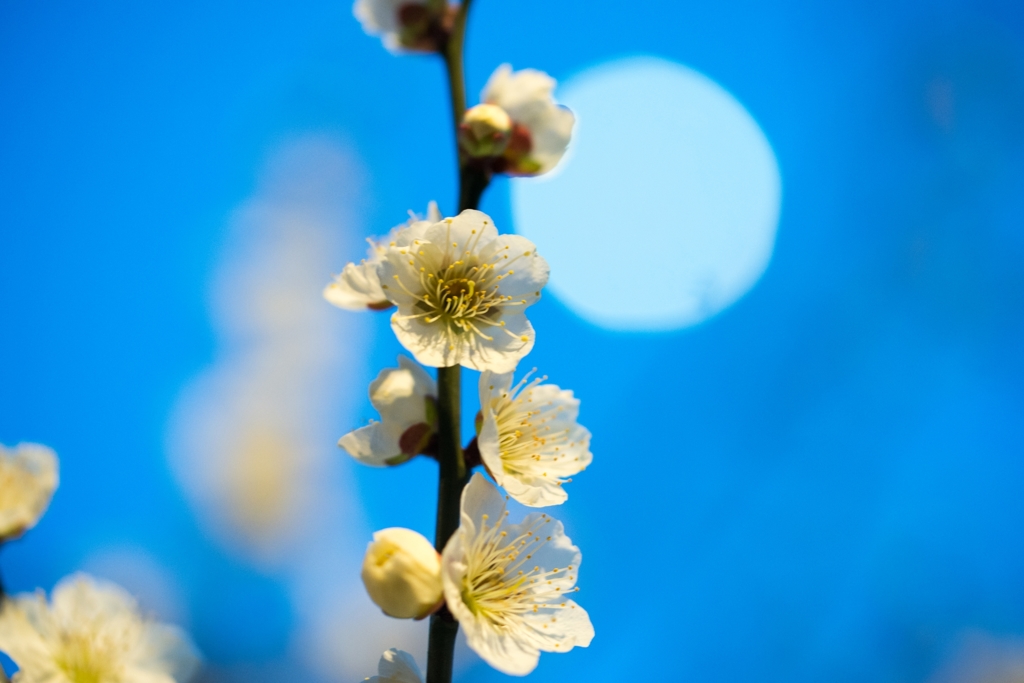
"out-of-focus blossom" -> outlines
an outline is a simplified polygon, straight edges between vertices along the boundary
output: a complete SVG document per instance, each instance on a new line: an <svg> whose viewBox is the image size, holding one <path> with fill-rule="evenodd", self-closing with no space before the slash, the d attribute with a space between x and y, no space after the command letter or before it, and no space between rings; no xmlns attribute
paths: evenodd
<svg viewBox="0 0 1024 683"><path fill-rule="evenodd" d="M80 574L62 580L55 588L49 605L43 593L20 595L4 600L0 612L0 647L20 668L14 679L19 683L183 683L191 678L198 665L197 653L188 636L178 628L141 617L135 600L120 587Z"/></svg>
<svg viewBox="0 0 1024 683"><path fill-rule="evenodd" d="M541 71L527 69L512 73L511 65L505 64L496 70L484 88L481 99L486 103L500 107L508 114L513 124L511 137L498 162L494 164L493 170L519 176L539 175L550 171L564 155L571 137L575 119L571 111L555 102L552 94L556 84L555 80Z"/></svg>
<svg viewBox="0 0 1024 683"><path fill-rule="evenodd" d="M528 376L512 387L512 373L497 374L486 372L480 376L479 387L482 422L478 438L478 447L482 461L496 481L512 498L525 505L536 507L560 504L568 498L563 485L571 481L571 477L587 467L593 458L589 450L590 432L576 422L580 404L571 391L561 389L555 385L542 383L545 377L529 381Z"/></svg>
<svg viewBox="0 0 1024 683"><path fill-rule="evenodd" d="M446 30L444 26L448 9L446 0L357 0L353 8L353 13L368 34L381 36L386 47L393 52L409 51L422 52L437 52L439 34Z"/></svg>
<svg viewBox="0 0 1024 683"><path fill-rule="evenodd" d="M370 598L388 615L393 617L420 619L431 613L442 601L442 591L440 569L440 558L431 542L417 532L403 528L389 528L374 533L373 540L368 546L364 559L361 576Z"/></svg>
<svg viewBox="0 0 1024 683"><path fill-rule="evenodd" d="M588 614L567 595L575 591L581 555L565 534L561 523L542 513L532 513L519 524L508 523L505 501L494 486L477 472L463 491L461 506L461 524L442 552L442 578L447 606L465 631L469 646L491 665L506 674L526 675L536 667L541 652L565 652L576 646L588 646L595 634Z"/></svg>
<svg viewBox="0 0 1024 683"><path fill-rule="evenodd" d="M415 661L412 656L405 652L392 647L383 654L378 666L378 675L364 679L372 683L422 683L422 677Z"/></svg>
<svg viewBox="0 0 1024 683"><path fill-rule="evenodd" d="M458 133L460 146L468 155L475 157L495 157L502 154L511 140L513 122L506 111L498 106L486 103L477 105L466 111L460 124Z"/></svg>
<svg viewBox="0 0 1024 683"><path fill-rule="evenodd" d="M437 416L435 406L437 392L435 382L423 368L404 356L399 356L399 368L389 368L382 371L370 385L370 400L382 419L347 434L339 440L338 445L359 461L372 466L384 466L401 464L425 449L436 429Z"/></svg>
<svg viewBox="0 0 1024 683"><path fill-rule="evenodd" d="M454 218L448 218L430 225L408 244L389 247L383 257L380 273L383 291L399 309L392 317L392 327L401 343L424 365L439 367L462 365L481 371L508 372L533 348L535 333L523 311L537 300L548 278L549 267L530 241L519 235L499 235L490 217L480 211L466 210Z"/></svg>
<svg viewBox="0 0 1024 683"><path fill-rule="evenodd" d="M0 447L0 541L15 538L36 524L47 508L58 483L58 460L52 449L42 445L30 443L23 443L13 448Z"/></svg>
<svg viewBox="0 0 1024 683"><path fill-rule="evenodd" d="M357 311L366 310L383 310L393 306L381 288L378 271L382 256L389 246L406 246L419 231L442 219L436 203L432 201L428 206L426 219L422 220L417 216L411 215L407 222L394 228L384 237L378 240L368 239L369 245L367 258L358 263L349 263L323 291L324 298L332 304L340 308Z"/></svg>
<svg viewBox="0 0 1024 683"><path fill-rule="evenodd" d="M231 212L224 247L212 274L210 321L217 341L213 362L190 380L181 393L167 427L168 453L173 470L206 532L234 556L273 572L291 566L293 577L314 559L306 550L326 534L353 549L357 566L366 532L358 515L340 510L360 510L351 472L332 446L338 439L339 420L348 425L365 399L348 389L363 384L364 355L372 321L357 315L340 315L315 295L325 284L323 274L345 261L341 244L365 233L356 211L364 178L361 165L348 148L329 137L314 134L296 139L274 151L261 171L257 189ZM367 667L362 661L350 670L350 678L361 679ZM374 654L397 642L374 643ZM363 593L354 573L352 593ZM326 562L332 551L324 551L315 560Z"/></svg>
<svg viewBox="0 0 1024 683"><path fill-rule="evenodd" d="M947 660L928 678L927 683L1021 683L1024 679L1024 640L1018 637L999 636L973 629L969 629L960 634L953 643Z"/></svg>

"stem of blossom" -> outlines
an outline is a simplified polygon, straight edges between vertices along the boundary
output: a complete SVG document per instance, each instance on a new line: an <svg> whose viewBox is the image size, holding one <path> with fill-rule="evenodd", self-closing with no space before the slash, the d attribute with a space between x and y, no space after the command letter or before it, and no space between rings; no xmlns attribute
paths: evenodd
<svg viewBox="0 0 1024 683"><path fill-rule="evenodd" d="M451 30L443 47L442 54L446 66L454 128L457 164L461 158L461 154L458 141L458 129L466 109L466 102L463 60L463 51L466 21L471 0L465 0L456 11ZM462 170L460 165L459 172L461 178Z"/></svg>
<svg viewBox="0 0 1024 683"><path fill-rule="evenodd" d="M460 391L461 385L461 366L455 366L438 368L438 414L437 451L439 467L438 499L435 546L439 553L459 526L461 494L467 480L467 471L461 446ZM431 617L428 645L427 683L450 683L458 623L447 608L443 608Z"/></svg>
<svg viewBox="0 0 1024 683"><path fill-rule="evenodd" d="M437 445L439 469L438 503L435 546L439 553L459 526L461 494L467 479L467 472L461 445L460 387L461 379L461 366L455 366L438 368L438 436Z"/></svg>
<svg viewBox="0 0 1024 683"><path fill-rule="evenodd" d="M438 412L437 455L439 466L438 501L435 546L439 553L458 528L460 520L461 493L468 479L466 466L461 446L461 418L460 414L461 366L438 368ZM456 145L456 158L459 164L459 212L467 208L476 208L480 197L487 184L487 179L481 184L479 178L471 180L466 175L472 172L462 161L462 156L458 147L458 129L466 108L463 54L466 21L472 0L463 0L457 10L451 30L443 52L448 77ZM459 623L444 605L430 620L426 676L426 683L451 683L455 643Z"/></svg>
<svg viewBox="0 0 1024 683"><path fill-rule="evenodd" d="M466 22L472 0L463 0L456 12L452 27L443 51L447 71L456 144L456 158L459 163L459 193L458 212L468 209L477 209L483 192L490 182L490 172L476 164L466 163L472 160L464 161L458 145L458 129L466 109L466 102L463 57Z"/></svg>
<svg viewBox="0 0 1024 683"><path fill-rule="evenodd" d="M476 164L464 164L460 170L460 194L459 211L478 208L480 200L490 181L490 172Z"/></svg>

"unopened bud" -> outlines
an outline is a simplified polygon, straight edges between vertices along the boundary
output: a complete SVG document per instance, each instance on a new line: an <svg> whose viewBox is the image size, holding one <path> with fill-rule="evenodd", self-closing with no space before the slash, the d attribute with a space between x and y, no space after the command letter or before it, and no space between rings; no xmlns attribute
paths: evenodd
<svg viewBox="0 0 1024 683"><path fill-rule="evenodd" d="M433 612L442 601L442 587L440 557L430 542L419 533L403 528L389 528L376 532L367 549L362 568L362 579L370 597L387 615L398 618L410 618L421 619Z"/></svg>
<svg viewBox="0 0 1024 683"><path fill-rule="evenodd" d="M491 157L501 155L508 144L512 133L512 120L502 107L491 104L479 104L466 111L459 127L459 143L469 156L480 157Z"/></svg>

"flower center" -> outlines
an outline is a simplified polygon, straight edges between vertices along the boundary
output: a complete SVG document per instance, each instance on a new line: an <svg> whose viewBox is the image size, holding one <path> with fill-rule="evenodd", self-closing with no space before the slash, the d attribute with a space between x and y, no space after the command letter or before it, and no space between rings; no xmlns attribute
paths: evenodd
<svg viewBox="0 0 1024 683"><path fill-rule="evenodd" d="M399 251L400 255L406 257L409 268L405 279L398 273L394 274L395 285L416 300L413 312L402 316L406 319L419 319L428 324L438 323L444 327L449 347L453 349L462 342L457 338L466 335L493 342L489 328L495 328L527 343L529 337L517 335L505 328L505 321L501 320L502 309L507 306L528 306L527 298L517 298L501 292L502 280L516 273L511 267L520 259L535 256L531 250L512 255L508 253L509 245L491 256L492 261L483 261L479 252L481 233L472 229L472 237L461 246L456 242L436 244L427 249L424 242L415 239L412 245ZM437 248L443 249L443 254L437 255ZM392 285L382 284L385 291Z"/></svg>
<svg viewBox="0 0 1024 683"><path fill-rule="evenodd" d="M123 645L114 638L104 637L100 634L86 630L71 632L67 632L61 635L60 649L55 658L56 665L72 683L114 683L121 680L119 661L124 649Z"/></svg>
<svg viewBox="0 0 1024 683"><path fill-rule="evenodd" d="M453 334L472 333L491 339L482 329L497 324L494 320L500 316L500 305L505 299L498 291L498 285L491 283L493 268L490 264L467 266L464 261L459 260L437 273L421 275L423 294L416 307L424 313L424 322L431 323L441 321Z"/></svg>
<svg viewBox="0 0 1024 683"><path fill-rule="evenodd" d="M463 578L461 597L468 609L478 618L501 630L508 630L516 625L519 617L529 612L537 612L539 608L556 606L547 602L564 601L561 587L552 585L551 579L563 573L573 571L573 567L546 569L528 564L536 551L552 538L539 533L542 528L553 520L544 513L514 537L502 528L507 511L493 527L488 527L488 517L484 514L481 529L466 552L467 571Z"/></svg>
<svg viewBox="0 0 1024 683"><path fill-rule="evenodd" d="M539 464L561 465L578 443L570 440L571 429L553 430L552 424L566 408L566 404L534 400L533 389L548 378L545 376L529 381L529 374L514 387L493 400L492 405L496 415L499 438L499 452L505 472L512 475L536 475ZM560 485L572 481L555 476L553 480ZM549 476L545 470L542 476Z"/></svg>
<svg viewBox="0 0 1024 683"><path fill-rule="evenodd" d="M480 306L487 293L476 289L476 281L468 278L457 278L449 281L443 281L439 288L442 308L448 313L456 316L465 314L469 309L476 308L483 314L489 310L489 306L482 307Z"/></svg>

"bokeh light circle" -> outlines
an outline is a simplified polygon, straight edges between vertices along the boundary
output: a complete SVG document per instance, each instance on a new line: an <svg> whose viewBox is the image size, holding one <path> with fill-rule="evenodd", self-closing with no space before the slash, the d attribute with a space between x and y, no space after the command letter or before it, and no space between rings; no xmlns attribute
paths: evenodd
<svg viewBox="0 0 1024 683"><path fill-rule="evenodd" d="M680 64L649 56L617 60L591 68L564 82L557 97L577 114L577 125L569 152L558 168L546 177L514 180L510 188L516 231L533 240L553 267L549 290L584 319L603 327L622 330L668 330L696 324L723 310L747 293L765 271L772 255L781 202L781 179L775 156L762 130L743 106L714 81Z"/></svg>

